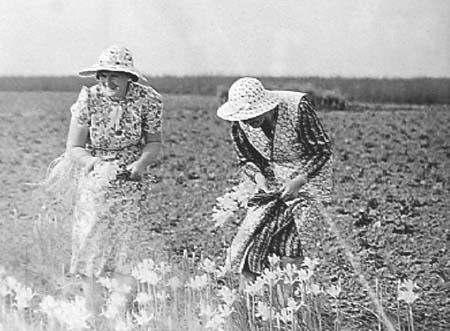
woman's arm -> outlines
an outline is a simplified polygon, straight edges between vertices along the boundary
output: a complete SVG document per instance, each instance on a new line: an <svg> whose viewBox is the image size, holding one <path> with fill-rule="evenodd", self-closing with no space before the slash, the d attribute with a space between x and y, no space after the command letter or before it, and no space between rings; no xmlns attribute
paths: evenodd
<svg viewBox="0 0 450 331"><path fill-rule="evenodd" d="M100 159L91 155L85 148L87 141L89 132L89 128L85 125L80 124L78 120L74 115L71 118L68 136L66 144L66 152L69 157L75 162L84 167L86 173L90 172L94 166Z"/></svg>
<svg viewBox="0 0 450 331"><path fill-rule="evenodd" d="M157 159L161 149L162 135L163 102L161 96L156 91L149 87L146 90L147 100L147 107L143 108L141 116L142 116L142 132L144 144L141 156L138 160L127 166L127 168L131 173L129 178L137 180L143 176L148 166Z"/></svg>
<svg viewBox="0 0 450 331"><path fill-rule="evenodd" d="M305 148L305 154L307 155L308 159L303 168L301 173L285 185L282 195L282 198L294 196L302 186L308 182L308 180L316 175L330 158L332 153L332 145L330 140L324 129L322 124L311 104L306 98L302 98L298 106L298 115L299 119L298 124L297 131L299 139Z"/></svg>
<svg viewBox="0 0 450 331"><path fill-rule="evenodd" d="M308 160L303 170L304 174L309 178L314 177L322 168L326 162L330 159L332 152L332 146L331 142L310 102L304 97L300 102L298 107L299 117L299 125L297 129L300 142L305 146L305 152L308 157Z"/></svg>
<svg viewBox="0 0 450 331"><path fill-rule="evenodd" d="M83 86L75 103L70 108L72 114L69 129L69 131L66 143L66 153L72 161L84 167L85 172L87 173L92 170L94 166L100 159L92 156L85 148L88 140L91 117L89 106L89 100L90 92L89 88Z"/></svg>
<svg viewBox="0 0 450 331"><path fill-rule="evenodd" d="M137 179L141 178L144 174L148 166L149 165L156 160L160 152L161 148L161 134L159 131L158 133L146 134L145 139L145 145L144 145L141 157L135 162L129 165L127 169L131 171L130 178L133 179Z"/></svg>

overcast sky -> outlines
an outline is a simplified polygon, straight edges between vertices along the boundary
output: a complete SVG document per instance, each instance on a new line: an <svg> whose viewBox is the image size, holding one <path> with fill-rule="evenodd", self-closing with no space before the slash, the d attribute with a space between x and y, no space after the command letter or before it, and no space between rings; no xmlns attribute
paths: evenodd
<svg viewBox="0 0 450 331"><path fill-rule="evenodd" d="M450 0L179 0L0 0L0 75L72 75L95 62L101 50L112 44L127 45L134 54L136 67L148 75L180 75L213 74L368 77L450 77Z"/></svg>

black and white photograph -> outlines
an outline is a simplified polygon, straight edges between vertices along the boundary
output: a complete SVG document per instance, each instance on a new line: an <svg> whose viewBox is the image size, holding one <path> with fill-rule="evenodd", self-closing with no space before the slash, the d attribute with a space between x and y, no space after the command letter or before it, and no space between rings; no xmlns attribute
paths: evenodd
<svg viewBox="0 0 450 331"><path fill-rule="evenodd" d="M446 0L215 0L0 0L0 331L450 331L450 1Z"/></svg>

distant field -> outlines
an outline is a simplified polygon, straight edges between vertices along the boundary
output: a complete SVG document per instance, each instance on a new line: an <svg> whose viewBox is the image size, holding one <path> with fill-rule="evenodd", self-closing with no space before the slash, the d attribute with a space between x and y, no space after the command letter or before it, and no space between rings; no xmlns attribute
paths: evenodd
<svg viewBox="0 0 450 331"><path fill-rule="evenodd" d="M407 104L450 104L450 78L429 78L395 79L351 78L289 77L260 77L267 87L273 89L289 89L307 92L313 91L320 95L328 95L337 96L348 101L386 103ZM228 88L237 77L215 76L182 77L164 76L154 77L148 76L150 83L162 93L175 94L216 95L218 87ZM78 91L82 85L94 82L74 76L66 77L0 77L0 91Z"/></svg>
<svg viewBox="0 0 450 331"><path fill-rule="evenodd" d="M410 109L392 106L387 111L378 105L378 109L362 111L328 111L319 113L335 142L335 162L334 169L335 191L334 217L355 254L361 258L366 275L372 285L377 278L384 286L384 300L395 300L397 279L409 278L418 282L420 297L413 308L417 321L416 330L445 330L450 328L450 264L448 219L450 212L450 111L441 107ZM69 108L78 95L74 92L0 92L0 184L0 263L24 282L43 292L54 291L53 276L69 258L69 222L64 211L60 214L58 236L39 232L35 225L40 215L45 212L33 197L31 183L42 177L49 162L63 152L69 117ZM217 102L214 96L164 94L165 105L164 126L164 153L161 164L151 170L160 180L154 187L150 197L149 234L171 256L181 255L184 249L200 252L207 256L219 256L234 233L235 228L213 229L210 214L216 198L224 193L237 169L231 147L227 124L215 116ZM361 290L353 281L343 285L348 290L353 291L352 300L364 300ZM364 310L344 318L358 317L371 315ZM53 256L49 260L42 256Z"/></svg>

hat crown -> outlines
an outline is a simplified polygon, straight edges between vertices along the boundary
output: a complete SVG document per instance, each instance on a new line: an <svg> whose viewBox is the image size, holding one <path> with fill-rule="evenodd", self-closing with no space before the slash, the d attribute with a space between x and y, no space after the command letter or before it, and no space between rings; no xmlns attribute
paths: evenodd
<svg viewBox="0 0 450 331"><path fill-rule="evenodd" d="M250 105L250 106L257 103L266 96L266 91L263 85L258 79L254 78L249 78L245 77L247 78L242 78L233 83L229 90L229 100L230 102L241 106Z"/></svg>
<svg viewBox="0 0 450 331"><path fill-rule="evenodd" d="M114 45L115 46L111 46L102 52L98 60L99 65L104 66L110 66L115 67L119 66L123 67L134 68L133 60L133 56L128 48Z"/></svg>

